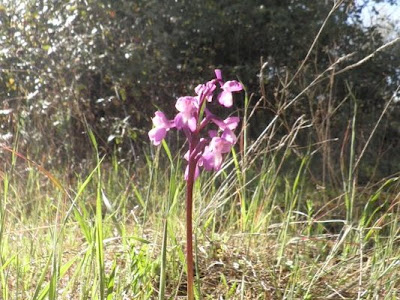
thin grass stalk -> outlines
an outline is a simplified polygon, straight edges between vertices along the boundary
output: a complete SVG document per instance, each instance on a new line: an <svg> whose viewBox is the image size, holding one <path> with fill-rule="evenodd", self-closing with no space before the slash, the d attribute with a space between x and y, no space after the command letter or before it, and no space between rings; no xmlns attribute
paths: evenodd
<svg viewBox="0 0 400 300"><path fill-rule="evenodd" d="M197 235L195 235L195 262L196 280L196 284L195 295L197 300L202 300L200 286L200 277L199 264L198 257L199 259L198 250L198 244Z"/></svg>
<svg viewBox="0 0 400 300"><path fill-rule="evenodd" d="M99 182L97 187L96 206L96 249L99 277L99 282L100 286L99 287L100 291L99 296L100 300L105 298L105 273L104 260L103 237L103 227L102 210L101 187L101 182ZM99 173L99 181L101 175Z"/></svg>
<svg viewBox="0 0 400 300"><path fill-rule="evenodd" d="M7 202L8 195L8 191L9 183L7 174L6 173L3 179L4 183L3 188L3 200L1 204L0 202L0 253L3 253L3 238L6 213L5 215ZM6 279L6 275L4 271L4 268L3 255L0 255L0 278L2 290L1 294L3 299L8 299L8 287Z"/></svg>
<svg viewBox="0 0 400 300"><path fill-rule="evenodd" d="M351 128L351 134L350 155L349 162L348 179L346 193L346 220L349 225L352 220L353 215L353 211L355 192L355 176L353 173L353 165L355 158L355 146L356 132L355 125L356 127L357 104L355 97L353 95L354 105L354 110Z"/></svg>
<svg viewBox="0 0 400 300"><path fill-rule="evenodd" d="M150 197L150 194L154 180L155 172L158 166L158 161L159 157L160 149L157 149L156 156L152 164L151 165L151 169L149 183L146 193L146 197L144 203L145 204L144 211L143 219L142 224L144 229L144 225L147 219L147 215L148 205ZM148 163L149 164L150 164L149 160Z"/></svg>
<svg viewBox="0 0 400 300"><path fill-rule="evenodd" d="M42 298L44 297L38 296L41 294L39 294L43 283L45 279L50 265L53 260L53 255L55 255L55 253L53 251L48 258L44 267L41 271L41 273L36 286L32 300L44 299ZM18 287L17 285L17 289L18 291ZM46 292L47 294L47 291Z"/></svg>
<svg viewBox="0 0 400 300"><path fill-rule="evenodd" d="M54 231L53 244L53 252L54 252L51 271L51 276L49 285L48 298L49 300L53 300L57 298L57 283L59 275L59 262L58 245L59 235L61 235L61 232L57 232L60 207L60 200L59 200L56 214Z"/></svg>
<svg viewBox="0 0 400 300"><path fill-rule="evenodd" d="M114 260L111 270L111 272L108 278L107 283L107 300L111 300L113 299L113 295L115 292L114 293L116 282L116 276L118 268L116 260Z"/></svg>
<svg viewBox="0 0 400 300"><path fill-rule="evenodd" d="M103 228L102 205L102 179L100 166L97 170L97 177L98 179L96 193L96 209L95 232L96 234L95 239L96 257L97 261L99 286L99 300L105 299L105 269L104 260L103 237ZM96 154L96 161L99 166L100 164L100 159L98 150L98 146L97 142L93 133L89 127L87 127L88 132L91 142Z"/></svg>
<svg viewBox="0 0 400 300"><path fill-rule="evenodd" d="M174 164L169 147L168 147L167 143L163 142L163 147L170 161L171 166L170 175L170 179L168 193L168 201L164 203L163 234L162 238L161 261L160 275L159 294L159 300L165 299L166 274L167 258L167 253L168 231L168 219L170 212L171 208L171 204L173 205L176 194L177 189L175 179L175 169Z"/></svg>
<svg viewBox="0 0 400 300"><path fill-rule="evenodd" d="M166 258L167 246L168 225L168 218L167 213L163 221L163 235L162 239L161 260L160 280L159 289L159 300L161 300L165 299L165 295L166 277L166 264L167 256Z"/></svg>
<svg viewBox="0 0 400 300"><path fill-rule="evenodd" d="M247 182L246 172L247 170L247 161L245 153L247 152L248 124L248 117L249 99L247 91L245 89L244 108L244 112L241 139L240 145L241 149L240 149L242 161L242 166L241 171L238 165L234 155L233 154L239 177L239 183L241 186L245 186ZM247 212L247 196L246 189L241 189L240 195L241 211L241 223L242 231L247 231L247 221L248 217ZM234 150L232 148L232 153L234 154Z"/></svg>

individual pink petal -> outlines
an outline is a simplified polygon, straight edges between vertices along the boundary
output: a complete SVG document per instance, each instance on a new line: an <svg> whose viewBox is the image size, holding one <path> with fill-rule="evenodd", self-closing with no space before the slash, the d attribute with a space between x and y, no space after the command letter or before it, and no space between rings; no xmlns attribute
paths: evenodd
<svg viewBox="0 0 400 300"><path fill-rule="evenodd" d="M165 138L167 131L167 129L163 127L156 127L149 131L148 135L150 140L155 146L159 145L164 138Z"/></svg>
<svg viewBox="0 0 400 300"><path fill-rule="evenodd" d="M156 111L155 113L155 117L152 118L152 121L155 127L162 127L169 128L171 127L171 123L170 122L166 117L164 113L160 111Z"/></svg>
<svg viewBox="0 0 400 300"><path fill-rule="evenodd" d="M215 73L216 77L217 80L222 81L222 73L220 69L215 69Z"/></svg>
<svg viewBox="0 0 400 300"><path fill-rule="evenodd" d="M219 137L213 137L209 145L205 149L202 156L201 163L206 170L210 171L213 169L217 172L221 167L223 160L222 154L225 153L229 152L232 146L230 143L223 139Z"/></svg>
<svg viewBox="0 0 400 300"><path fill-rule="evenodd" d="M184 97L181 97L177 100L176 105L177 110L180 111L175 118L175 124L178 129L185 127L189 128L193 132L196 130L197 124L198 99L195 97L188 96Z"/></svg>
<svg viewBox="0 0 400 300"><path fill-rule="evenodd" d="M182 113L178 113L175 117L174 120L175 126L176 124L177 129L180 129L184 127L185 125L184 121L183 123Z"/></svg>
<svg viewBox="0 0 400 300"><path fill-rule="evenodd" d="M175 127L175 125L174 121L171 121L167 119L164 113L160 111L155 111L155 115L152 119L153 125L154 123L154 129L150 130L148 134L151 141L154 145L159 145L164 138L169 129Z"/></svg>
<svg viewBox="0 0 400 300"><path fill-rule="evenodd" d="M185 160L189 161L190 150L189 152L189 150L185 153L184 158Z"/></svg>
<svg viewBox="0 0 400 300"><path fill-rule="evenodd" d="M187 116L183 113L178 113L175 118L174 121L174 123L177 129L188 128L193 132L196 130L197 126L197 120L195 117L189 116L190 117Z"/></svg>
<svg viewBox="0 0 400 300"><path fill-rule="evenodd" d="M214 169L216 171L218 171L221 167L223 159L221 153L217 152L207 151L205 151L202 157L202 164L205 170L210 171Z"/></svg>
<svg viewBox="0 0 400 300"><path fill-rule="evenodd" d="M196 130L197 126L197 119L195 117L191 117L190 119L189 117L188 123L187 121L189 129L193 132Z"/></svg>
<svg viewBox="0 0 400 300"><path fill-rule="evenodd" d="M226 107L231 107L233 104L233 100L232 93L224 90L224 91L221 92L218 98L220 104Z"/></svg>
<svg viewBox="0 0 400 300"><path fill-rule="evenodd" d="M196 109L197 101L196 97L186 96L184 97L182 97L178 98L178 99L175 106L178 111L183 112L190 112L195 109Z"/></svg>
<svg viewBox="0 0 400 300"><path fill-rule="evenodd" d="M240 82L234 80L232 81L228 81L223 84L222 88L224 91L231 92L237 92L242 90L243 88Z"/></svg>
<svg viewBox="0 0 400 300"><path fill-rule="evenodd" d="M194 177L195 180L199 177L200 173L200 169L197 163L196 165Z"/></svg>
<svg viewBox="0 0 400 300"><path fill-rule="evenodd" d="M227 126L231 126L233 125L227 124L226 124L225 120L223 121L214 116L210 116L212 122L213 122L222 130L224 130Z"/></svg>
<svg viewBox="0 0 400 300"><path fill-rule="evenodd" d="M214 165L214 169L215 171L219 171L221 168L223 162L223 158L221 154L215 156Z"/></svg>
<svg viewBox="0 0 400 300"><path fill-rule="evenodd" d="M213 93L216 88L214 81L210 81L205 84L199 84L195 89L196 94L201 97L200 101L201 100L205 98L209 102L211 102Z"/></svg>
<svg viewBox="0 0 400 300"><path fill-rule="evenodd" d="M221 136L222 139L228 142L232 145L234 145L236 143L237 139L235 134L231 130L227 128L228 129L225 129Z"/></svg>
<svg viewBox="0 0 400 300"><path fill-rule="evenodd" d="M204 84L200 84L196 86L195 91L197 95L200 95L204 89L205 84L204 86Z"/></svg>
<svg viewBox="0 0 400 300"><path fill-rule="evenodd" d="M201 163L205 170L210 171L214 168L214 158L215 154L213 152L206 150L205 150L202 156Z"/></svg>
<svg viewBox="0 0 400 300"><path fill-rule="evenodd" d="M188 180L189 170L189 165L187 165L185 169L184 175L184 179L187 181Z"/></svg>
<svg viewBox="0 0 400 300"><path fill-rule="evenodd" d="M219 171L221 169L222 161L223 163L223 158L221 154L219 153L215 153L214 155L214 159L213 163L214 165L213 167L215 171Z"/></svg>
<svg viewBox="0 0 400 300"><path fill-rule="evenodd" d="M218 137L214 137L216 138L213 138L210 144L210 147L214 153L225 153L229 152L233 144L223 138Z"/></svg>
<svg viewBox="0 0 400 300"><path fill-rule="evenodd" d="M240 118L238 117L232 116L234 117L229 117L222 122L227 126L225 127L231 130L234 130L237 126L240 121Z"/></svg>
<svg viewBox="0 0 400 300"><path fill-rule="evenodd" d="M215 117L216 116L211 116L211 118L212 122L216 124L221 130L224 130L226 128L226 124L221 120Z"/></svg>

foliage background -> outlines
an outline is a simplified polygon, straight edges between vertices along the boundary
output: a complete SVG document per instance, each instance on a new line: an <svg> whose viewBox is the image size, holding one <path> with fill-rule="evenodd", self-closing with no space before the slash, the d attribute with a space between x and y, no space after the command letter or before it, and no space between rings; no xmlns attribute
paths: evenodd
<svg viewBox="0 0 400 300"><path fill-rule="evenodd" d="M283 124L290 124L302 114L313 123L313 129L302 135L297 141L299 147L334 139L321 148L313 163L317 165L324 164L324 171L313 175L325 183L338 184L340 148L346 143L345 134L354 113L354 102L357 101L357 148L359 153L364 145L385 104L392 96L399 84L400 68L399 44L380 52L360 67L336 76L333 69L328 79L310 89L289 109L281 113L279 109L299 93L319 74L344 55L355 52L345 63L354 63L371 53L384 43L386 38L378 23L366 28L362 24L361 12L363 7L380 1L341 1L339 7L329 19L303 68L289 87L285 86L306 56L311 44L333 5L333 1L253 0L246 1L176 0L157 1L153 0L129 1L67 0L15 1L2 1L0 8L0 59L1 137L3 142L11 143L18 138L20 147L31 157L48 167L66 166L72 171L80 168L91 151L87 146L86 123L93 129L103 154L117 151L120 160L138 159L148 143L147 132L151 126L150 118L156 107L172 114L176 97L192 92L196 84L211 77L215 68L221 68L228 79L235 75L245 84L254 104L261 97L265 97L257 109L250 128L251 136L255 139L278 111ZM398 102L392 104L366 154L360 178L378 178L399 170L400 157L399 150L400 127ZM244 106L239 98L236 104L239 112ZM264 62L269 62L260 74L260 67ZM285 126L281 126L281 135L285 135Z"/></svg>

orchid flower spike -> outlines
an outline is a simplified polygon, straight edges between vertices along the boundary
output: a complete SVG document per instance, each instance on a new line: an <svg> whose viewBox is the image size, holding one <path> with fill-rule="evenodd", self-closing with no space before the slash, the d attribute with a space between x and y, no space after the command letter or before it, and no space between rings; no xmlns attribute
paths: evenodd
<svg viewBox="0 0 400 300"><path fill-rule="evenodd" d="M215 78L203 84L199 84L195 89L196 96L186 96L178 98L175 107L178 112L173 120L168 120L162 111L157 111L152 119L155 128L150 130L148 134L151 141L154 145L159 145L171 128L176 128L183 131L189 142L189 150L185 156L189 167L190 163L196 164L193 175L195 180L200 174L200 166L209 171L213 170L218 171L221 167L223 160L223 154L230 152L237 139L234 131L237 127L240 121L239 117L231 116L225 119L221 119L210 112L205 103L212 101L218 84L221 91L217 98L220 104L225 107L231 107L233 104L233 93L241 91L243 88L240 82L233 80L224 82L222 78L222 73L218 68L215 72ZM203 129L212 124L216 125L219 130L211 129L203 133ZM187 167L185 173L185 179L188 180L189 172ZM204 107L204 115L201 113Z"/></svg>

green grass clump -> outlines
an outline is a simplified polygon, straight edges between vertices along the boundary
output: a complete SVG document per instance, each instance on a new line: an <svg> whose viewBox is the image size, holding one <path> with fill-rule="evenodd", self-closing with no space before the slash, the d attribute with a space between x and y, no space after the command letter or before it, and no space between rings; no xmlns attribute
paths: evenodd
<svg viewBox="0 0 400 300"><path fill-rule="evenodd" d="M257 140L247 142L234 152L231 159L218 174L203 174L195 185L194 210L197 298L202 299L339 299L395 299L400 297L399 202L400 198L399 173L366 186L358 186L356 172L346 171L342 190L318 186L310 171L314 156L311 146L302 156L296 149L296 135L307 127L306 121L300 118L287 134L279 138L275 134L279 127L275 118ZM173 155L166 145L147 157L147 164L125 165L100 156L94 136L89 132L89 139L93 146L93 160L83 172L72 177L64 174L62 170L46 170L23 156L16 149L2 148L5 156L1 177L0 236L0 273L1 299L174 299L184 298L186 292L184 242L184 186L180 154ZM342 165L344 170L353 166Z"/></svg>

